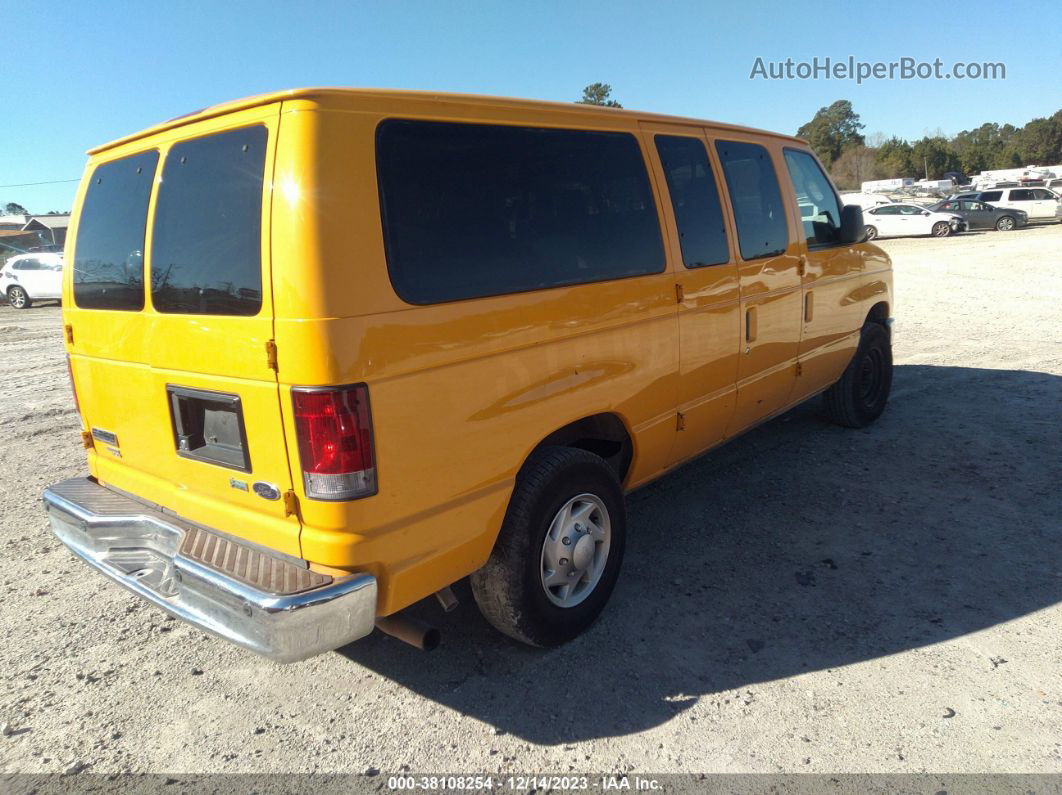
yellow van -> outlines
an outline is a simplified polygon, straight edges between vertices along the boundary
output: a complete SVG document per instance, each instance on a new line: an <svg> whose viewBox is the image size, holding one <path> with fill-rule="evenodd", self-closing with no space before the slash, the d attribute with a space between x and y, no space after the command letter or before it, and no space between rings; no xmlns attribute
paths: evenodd
<svg viewBox="0 0 1062 795"><path fill-rule="evenodd" d="M414 92L312 89L265 95L201 110L93 150L76 201L66 257L62 318L90 475L51 486L43 496L55 534L87 563L146 599L195 625L279 661L297 660L354 641L378 627L425 647L437 637L398 612L433 593L451 606L451 584L470 575L474 597L487 620L515 639L543 647L563 643L586 629L602 610L619 576L626 534L623 494L818 393L835 421L858 428L875 420L885 407L891 385L891 263L881 250L865 242L860 209L845 206L808 146L796 138L718 123L590 106Z"/></svg>

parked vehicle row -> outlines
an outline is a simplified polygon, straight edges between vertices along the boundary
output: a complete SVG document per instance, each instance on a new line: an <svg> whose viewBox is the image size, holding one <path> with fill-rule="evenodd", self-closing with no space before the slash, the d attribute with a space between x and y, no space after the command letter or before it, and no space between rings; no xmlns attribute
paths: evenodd
<svg viewBox="0 0 1062 795"><path fill-rule="evenodd" d="M904 202L882 203L876 196L863 198L847 195L843 197L847 203L863 207L867 238L927 235L942 237L969 230L989 230L1008 231L1025 226L1032 221L1062 220L1062 197L1047 188L998 188L985 191L969 191L953 194L944 200L928 206Z"/></svg>
<svg viewBox="0 0 1062 795"><path fill-rule="evenodd" d="M1025 213L1029 220L1062 220L1062 197L1057 193L1047 188L1030 188L1012 187L978 191L966 191L950 195L947 200L971 200L985 203L997 208L1019 210Z"/></svg>

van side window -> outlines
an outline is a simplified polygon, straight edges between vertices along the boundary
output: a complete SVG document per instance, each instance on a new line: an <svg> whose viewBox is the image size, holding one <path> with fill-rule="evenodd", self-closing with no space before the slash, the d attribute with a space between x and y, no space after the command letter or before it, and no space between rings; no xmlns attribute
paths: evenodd
<svg viewBox="0 0 1062 795"><path fill-rule="evenodd" d="M257 125L176 143L167 154L156 202L151 257L152 304L159 312L245 316L258 314L262 303L261 247L261 224L264 166L267 128Z"/></svg>
<svg viewBox="0 0 1062 795"><path fill-rule="evenodd" d="M1002 197L1002 191L990 191L986 192L982 192L978 197L981 201L988 202L999 201Z"/></svg>
<svg viewBox="0 0 1062 795"><path fill-rule="evenodd" d="M658 134L654 139L665 174L679 236L683 262L686 267L697 267L729 262L729 253L726 232L720 200L704 143L694 138Z"/></svg>
<svg viewBox="0 0 1062 795"><path fill-rule="evenodd" d="M101 164L92 172L78 222L73 275L74 303L81 308L138 311L144 308L143 254L148 202L158 160L158 152L149 151Z"/></svg>
<svg viewBox="0 0 1062 795"><path fill-rule="evenodd" d="M635 137L624 133L386 119L377 129L377 168L388 271L397 294L408 303L426 304L593 282L663 272L665 261L657 213L643 156Z"/></svg>
<svg viewBox="0 0 1062 795"><path fill-rule="evenodd" d="M1033 199L1033 191L1026 189L1011 190L1009 200L1012 201L1028 201Z"/></svg>
<svg viewBox="0 0 1062 795"><path fill-rule="evenodd" d="M762 145L729 141L716 141L716 148L722 164L737 226L741 256L745 261L783 254L788 244L787 225L776 174L769 153Z"/></svg>
<svg viewBox="0 0 1062 795"><path fill-rule="evenodd" d="M840 201L828 179L812 155L803 151L786 149L784 155L797 200L806 241L809 246L831 245L837 242L840 229Z"/></svg>

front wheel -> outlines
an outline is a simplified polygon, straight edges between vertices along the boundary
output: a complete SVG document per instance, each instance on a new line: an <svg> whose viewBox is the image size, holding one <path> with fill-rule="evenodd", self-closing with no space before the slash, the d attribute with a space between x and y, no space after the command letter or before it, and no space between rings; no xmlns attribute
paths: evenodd
<svg viewBox="0 0 1062 795"><path fill-rule="evenodd" d="M839 380L824 393L826 410L832 421L845 427L862 428L874 422L884 411L891 389L893 367L890 335L884 326L877 323L867 323L862 329L860 343L851 361Z"/></svg>
<svg viewBox="0 0 1062 795"><path fill-rule="evenodd" d="M871 241L878 237L878 230L872 225L867 225L865 228L865 241Z"/></svg>
<svg viewBox="0 0 1062 795"><path fill-rule="evenodd" d="M20 286L16 285L9 288L8 293L9 304L16 309L25 309L30 307L32 302L25 290Z"/></svg>
<svg viewBox="0 0 1062 795"><path fill-rule="evenodd" d="M938 222L932 226L932 235L936 237L945 237L950 235L952 230L950 224L946 222Z"/></svg>
<svg viewBox="0 0 1062 795"><path fill-rule="evenodd" d="M602 458L578 448L548 447L536 452L519 473L501 532L487 564L471 576L472 591L483 616L499 631L530 645L548 647L571 640L588 628L602 611L618 578L625 544L625 510L622 489L614 472Z"/></svg>
<svg viewBox="0 0 1062 795"><path fill-rule="evenodd" d="M1013 218L1009 216L1003 216L998 219L995 226L998 231L1009 231L1013 230L1015 226L1015 222Z"/></svg>

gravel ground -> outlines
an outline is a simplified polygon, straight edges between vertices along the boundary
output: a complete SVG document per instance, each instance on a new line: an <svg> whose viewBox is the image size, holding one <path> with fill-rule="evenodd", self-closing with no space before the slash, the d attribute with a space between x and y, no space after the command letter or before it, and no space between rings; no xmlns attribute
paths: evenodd
<svg viewBox="0 0 1062 795"><path fill-rule="evenodd" d="M462 585L460 609L447 616L427 602L419 608L443 629L444 646L427 656L379 633L346 649L291 666L273 665L175 621L84 568L50 535L38 498L45 485L83 470L62 352L58 309L0 310L0 547L3 557L0 663L0 772L426 771L443 772L869 772L1062 771L1062 325L1062 224L1012 232L882 241L896 267L895 383L892 404L877 425L860 432L827 425L816 402L805 405L631 496L628 559L612 603L592 632L564 648L544 653L515 646L486 627Z"/></svg>

